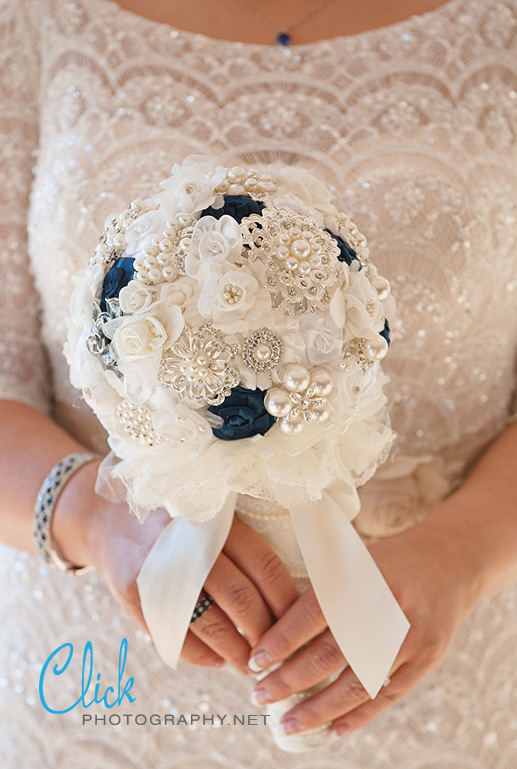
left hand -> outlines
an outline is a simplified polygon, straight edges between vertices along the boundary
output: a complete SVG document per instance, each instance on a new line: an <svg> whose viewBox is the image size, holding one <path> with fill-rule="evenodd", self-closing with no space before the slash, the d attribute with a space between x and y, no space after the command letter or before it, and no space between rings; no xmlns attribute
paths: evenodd
<svg viewBox="0 0 517 769"><path fill-rule="evenodd" d="M347 666L337 679L321 691L292 708L281 719L286 735L312 728L329 721L340 736L364 726L391 704L402 697L429 672L438 668L452 642L459 625L479 601L478 582L466 556L462 556L460 533L451 534L448 526L443 526L441 518L430 515L422 522L404 531L371 545L369 550L411 625L390 672L391 682L372 700L351 669ZM253 699L258 705L276 701L317 684L343 668L347 663L335 641L318 604L314 591L310 589L300 597L262 637L252 650L252 659L264 669L284 660L284 664L257 683Z"/></svg>

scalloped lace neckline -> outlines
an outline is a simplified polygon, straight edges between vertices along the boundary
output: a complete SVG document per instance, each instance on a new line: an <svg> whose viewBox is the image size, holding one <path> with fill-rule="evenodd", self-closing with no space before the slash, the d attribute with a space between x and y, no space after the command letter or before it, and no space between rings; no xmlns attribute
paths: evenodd
<svg viewBox="0 0 517 769"><path fill-rule="evenodd" d="M364 30L354 34L337 36L304 43L293 44L287 47L270 44L235 41L211 37L205 34L178 28L165 22L161 22L142 15L121 6L117 0L90 0L90 5L98 3L100 7L108 8L112 7L122 18L126 17L129 21L138 22L152 26L174 36L180 36L197 40L207 45L233 47L238 50L266 50L279 51L285 54L291 51L308 51L337 44L356 41L385 33L390 34L401 34L416 24L421 25L436 19L445 18L464 4L465 0L447 0L437 7L421 14L414 14L397 22L382 26ZM470 0L469 5L473 5L476 0Z"/></svg>

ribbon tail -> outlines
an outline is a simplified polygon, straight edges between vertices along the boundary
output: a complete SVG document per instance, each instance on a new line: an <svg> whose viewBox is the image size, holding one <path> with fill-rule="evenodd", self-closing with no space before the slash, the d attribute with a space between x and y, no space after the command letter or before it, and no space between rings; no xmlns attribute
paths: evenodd
<svg viewBox="0 0 517 769"><path fill-rule="evenodd" d="M228 536L233 519L237 494L230 493L223 507L212 519L199 523L194 523L183 517L173 518L160 535L149 552L137 577L137 584L144 618L156 648L164 662L172 668L176 669L194 608L197 602L204 583Z"/></svg>
<svg viewBox="0 0 517 769"><path fill-rule="evenodd" d="M409 629L410 624L390 589L381 572L351 522L360 507L357 493L354 487L345 494L342 489L338 490L339 505L332 497L332 489L324 492L321 500L313 505L290 510L295 532L315 594L331 631L346 660L372 699L377 695L389 672Z"/></svg>

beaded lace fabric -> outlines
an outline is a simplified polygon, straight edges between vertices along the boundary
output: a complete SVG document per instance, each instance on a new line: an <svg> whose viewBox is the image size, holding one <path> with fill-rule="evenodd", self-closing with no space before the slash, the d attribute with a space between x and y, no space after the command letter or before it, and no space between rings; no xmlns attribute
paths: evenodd
<svg viewBox="0 0 517 769"><path fill-rule="evenodd" d="M399 437L393 457L362 490L363 509L354 523L367 543L414 524L463 479L473 459L512 419L517 328L517 0L450 0L437 10L382 29L286 49L213 40L141 18L105 0L0 0L0 173L1 181L0 394L46 410L93 449L106 449L105 435L69 383L62 349L73 274L85 264L109 213L122 210L130 199L151 194L174 162L189 154L212 152L225 166L278 162L307 168L333 185L339 207L348 212L365 234L380 271L390 278L399 313L385 369L390 376L390 412ZM60 644L72 640L81 655L86 639L93 642L95 662L106 684L116 682L120 639L129 638L127 674L135 677L136 702L120 712L136 714L261 714L248 698L254 684L229 668L213 671L182 664L176 673L164 667L146 636L121 611L101 579L92 573L74 578L48 571L34 556L0 546L0 765L5 769L101 769L195 769L281 767L305 769L514 769L517 761L517 585L480 604L463 623L443 663L369 725L323 751L294 756L274 748L267 727L170 726L81 724L80 711L57 717L42 711L37 688L42 661ZM264 533L290 527L287 515L242 499L241 516ZM59 680L47 688L55 708L68 706L81 692L68 691ZM302 565L289 563L303 583Z"/></svg>

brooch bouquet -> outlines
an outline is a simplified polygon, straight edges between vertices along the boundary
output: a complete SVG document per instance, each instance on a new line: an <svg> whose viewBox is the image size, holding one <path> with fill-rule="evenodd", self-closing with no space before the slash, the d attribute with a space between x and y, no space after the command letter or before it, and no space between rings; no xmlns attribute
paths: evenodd
<svg viewBox="0 0 517 769"><path fill-rule="evenodd" d="M175 668L198 594L228 535L238 493L257 497L288 510L316 595L346 659L372 697L378 692L410 625L350 522L359 510L356 487L368 480L386 457L394 438L385 414L384 375L379 364L389 349L389 285L371 262L365 238L344 213L338 212L324 183L301 169L268 167L264 170L222 167L203 157L193 156L177 164L154 197L133 201L125 211L109 218L88 265L76 280L65 348L73 385L79 388L109 434L111 453L100 469L104 484L121 487L130 507L142 520L150 509L164 507L173 519L149 554L138 579L143 611L157 648L166 662Z"/></svg>

